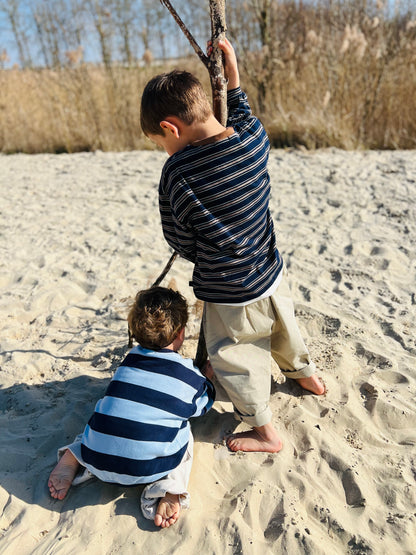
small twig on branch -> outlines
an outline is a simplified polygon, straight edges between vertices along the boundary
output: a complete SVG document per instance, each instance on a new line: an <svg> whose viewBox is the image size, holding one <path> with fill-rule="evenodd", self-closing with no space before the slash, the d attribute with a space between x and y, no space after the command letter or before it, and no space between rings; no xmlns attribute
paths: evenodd
<svg viewBox="0 0 416 555"><path fill-rule="evenodd" d="M161 3L166 6L169 11L170 12L180 28L189 41L194 50L206 67L208 67L209 60L208 56L205 55L203 51L199 46L193 36L188 29L174 8L169 0L160 0Z"/></svg>

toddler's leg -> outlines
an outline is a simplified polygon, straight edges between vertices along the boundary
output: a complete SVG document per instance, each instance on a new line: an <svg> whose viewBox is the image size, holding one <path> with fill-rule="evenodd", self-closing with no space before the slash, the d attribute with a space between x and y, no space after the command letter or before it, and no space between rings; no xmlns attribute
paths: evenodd
<svg viewBox="0 0 416 555"><path fill-rule="evenodd" d="M146 518L154 520L155 524L163 528L173 525L179 518L181 509L189 508L189 501L190 497L187 489L192 466L193 454L193 437L191 432L188 448L179 466L168 474L167 476L145 487L142 493L141 500L141 506L143 514Z"/></svg>

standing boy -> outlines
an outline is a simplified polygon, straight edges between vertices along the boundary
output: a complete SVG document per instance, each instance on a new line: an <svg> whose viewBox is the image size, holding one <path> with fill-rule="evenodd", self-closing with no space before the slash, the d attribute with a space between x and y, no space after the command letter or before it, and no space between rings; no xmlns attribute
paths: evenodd
<svg viewBox="0 0 416 555"><path fill-rule="evenodd" d="M144 133L170 155L163 168L159 189L159 203L164 235L170 246L195 265L191 284L197 297L205 302L203 324L208 354L216 375L232 401L237 418L252 426L251 431L232 435L226 442L231 450L278 452L282 443L272 423L272 414L269 406L271 359L272 355L286 377L296 379L302 387L316 394L324 394L324 387L315 374L315 366L301 337L294 315L293 304L285 276L286 271L276 245L273 223L269 210L270 181L267 169L269 142L262 124L253 116L245 94L241 91L236 57L229 40L218 42L225 59L225 75L228 80L228 127L223 127L214 116L208 100L198 80L188 72L175 71L157 76L148 83L143 93L141 107L141 123Z"/></svg>
<svg viewBox="0 0 416 555"><path fill-rule="evenodd" d="M125 485L148 484L142 492L141 505L144 516L153 520L157 526L168 527L175 523L181 509L189 506L188 484L192 463L192 451L193 441L189 419L206 413L214 402L215 393L211 382L204 377L189 359L183 359L177 352L184 340L185 327L188 316L186 300L176 291L160 287L138 292L128 318L130 329L139 345L132 349L115 373L103 399L99 400L83 434L78 436L73 443L59 450L60 460L50 476L48 484L51 496L57 499L63 499L71 486L95 476L103 481Z"/></svg>

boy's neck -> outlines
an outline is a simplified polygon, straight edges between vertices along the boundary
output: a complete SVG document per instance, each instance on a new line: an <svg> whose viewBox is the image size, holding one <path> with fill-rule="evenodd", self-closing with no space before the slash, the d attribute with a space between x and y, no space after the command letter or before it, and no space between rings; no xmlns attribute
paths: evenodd
<svg viewBox="0 0 416 555"><path fill-rule="evenodd" d="M204 122L196 122L184 127L183 132L186 137L188 144L196 145L225 131L227 129L217 121L214 115L212 115Z"/></svg>

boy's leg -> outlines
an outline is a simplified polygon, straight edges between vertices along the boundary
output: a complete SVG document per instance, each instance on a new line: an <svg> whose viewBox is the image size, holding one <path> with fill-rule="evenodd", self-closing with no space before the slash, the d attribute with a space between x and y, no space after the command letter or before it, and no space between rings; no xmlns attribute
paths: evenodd
<svg viewBox="0 0 416 555"><path fill-rule="evenodd" d="M205 303L204 320L204 330L209 357L217 378L226 391L234 406L236 418L252 426L253 430L234 435L227 440L228 446L233 450L277 452L281 449L282 444L272 423L272 414L269 407L271 358L270 349L270 336L274 318L272 307L267 298L242 307L234 307Z"/></svg>
<svg viewBox="0 0 416 555"><path fill-rule="evenodd" d="M187 491L192 464L193 456L193 437L191 432L187 450L179 466L173 470L165 477L145 487L142 493L141 500L141 506L144 517L153 520L157 526L165 527L169 527L177 521L181 509L189 508L190 495Z"/></svg>
<svg viewBox="0 0 416 555"><path fill-rule="evenodd" d="M297 324L294 312L294 306L286 276L286 271L285 269L281 282L277 289L271 297L271 301L275 314L275 320L272 331L271 342L271 349L272 355L285 377L294 379L305 389L319 395L325 393L325 387L315 374L316 370L315 364L311 360L308 350L304 342Z"/></svg>

